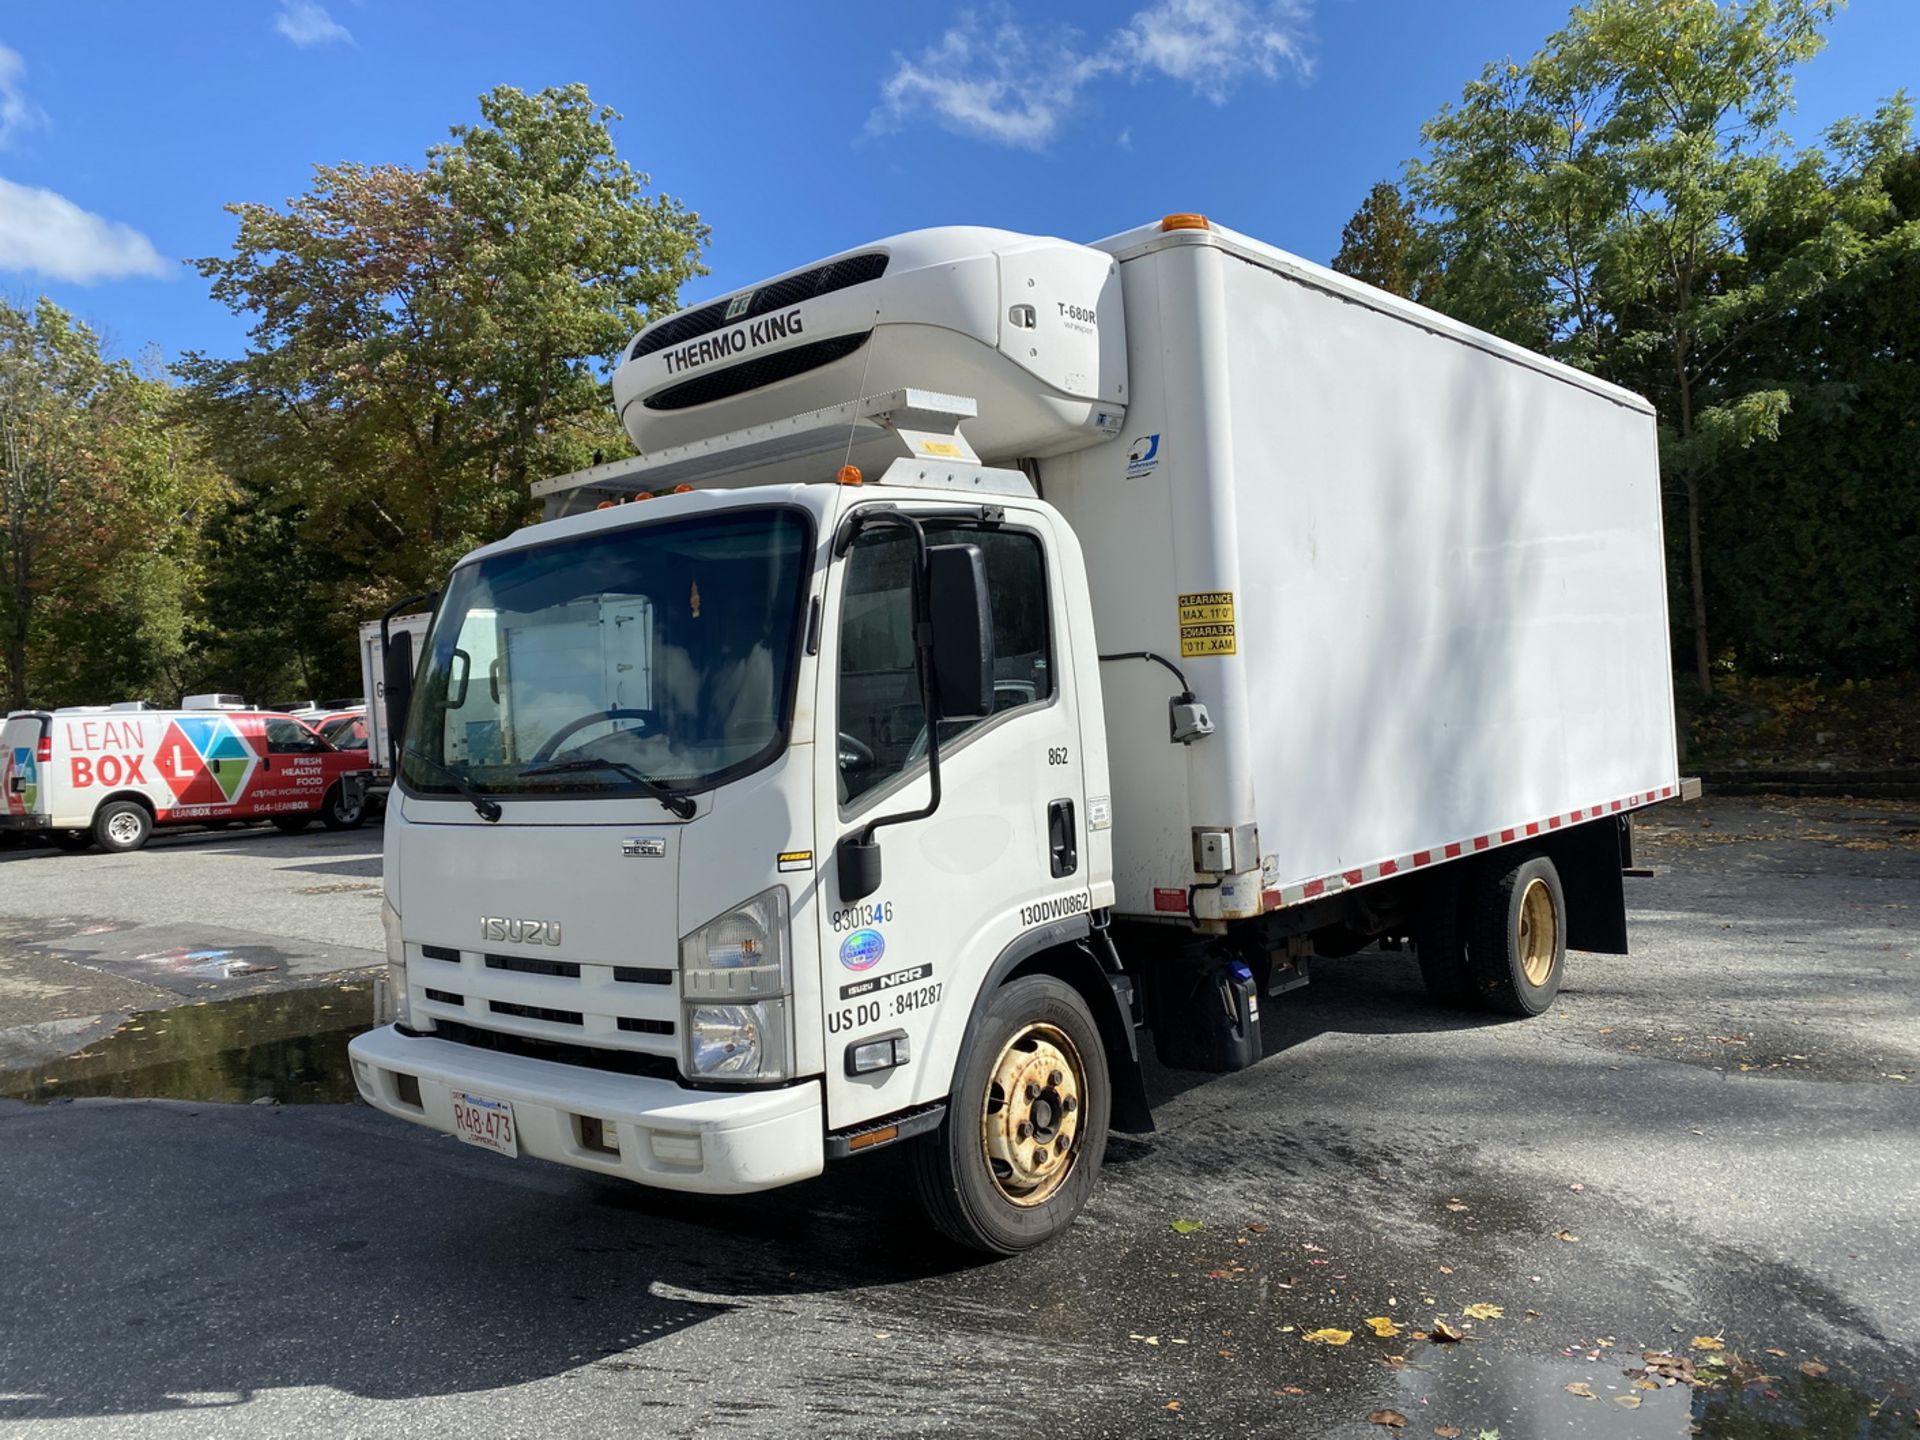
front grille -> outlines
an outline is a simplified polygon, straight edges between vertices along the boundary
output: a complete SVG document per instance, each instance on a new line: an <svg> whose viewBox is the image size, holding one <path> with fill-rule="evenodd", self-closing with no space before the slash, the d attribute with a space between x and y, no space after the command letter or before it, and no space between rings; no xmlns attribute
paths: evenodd
<svg viewBox="0 0 1920 1440"><path fill-rule="evenodd" d="M668 347L839 290L880 278L888 266L888 255L874 252L845 258L774 282L753 292L747 308L729 317L727 311L737 297L730 297L660 322L637 338L629 355L635 359Z"/></svg>
<svg viewBox="0 0 1920 1440"><path fill-rule="evenodd" d="M856 352L869 339L870 332L835 337L806 344L700 375L648 397L643 403L649 410L675 410L727 399L826 366Z"/></svg>
<svg viewBox="0 0 1920 1440"><path fill-rule="evenodd" d="M523 973L579 979L581 972L579 963L502 955L488 954L483 957L487 968Z"/></svg>
<svg viewBox="0 0 1920 1440"><path fill-rule="evenodd" d="M618 1017L617 1028L623 1031L669 1036L675 1033L674 1021L642 1018Z"/></svg>
<svg viewBox="0 0 1920 1440"><path fill-rule="evenodd" d="M622 1050L607 1050L564 1042L543 1040L483 1029L458 1022L438 1020L430 1036L484 1050L617 1073L673 1080L679 1080L678 1065L673 1057Z"/></svg>
<svg viewBox="0 0 1920 1440"><path fill-rule="evenodd" d="M454 1006L464 1006L465 1002L464 996L432 988L424 988L424 994L426 999L433 1002Z"/></svg>
<svg viewBox="0 0 1920 1440"><path fill-rule="evenodd" d="M616 982L661 985L667 985L672 983L674 971L662 968L614 967L614 978Z"/></svg>
<svg viewBox="0 0 1920 1440"><path fill-rule="evenodd" d="M495 1000L487 1002L492 1013L564 1025L579 1026L583 1025L583 1017L581 1013Z"/></svg>
<svg viewBox="0 0 1920 1440"><path fill-rule="evenodd" d="M429 959L457 964L461 963L461 955L458 950L445 947L430 945L422 945L420 949L423 957Z"/></svg>

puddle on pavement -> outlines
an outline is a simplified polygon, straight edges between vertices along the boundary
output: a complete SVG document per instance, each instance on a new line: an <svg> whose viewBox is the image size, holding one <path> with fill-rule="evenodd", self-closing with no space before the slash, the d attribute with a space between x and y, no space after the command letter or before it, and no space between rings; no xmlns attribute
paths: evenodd
<svg viewBox="0 0 1920 1440"><path fill-rule="evenodd" d="M368 981L237 997L139 1013L113 1032L71 1056L26 1070L0 1073L0 1097L41 1102L67 1097L102 1096L249 1103L264 1097L285 1103L345 1103L356 1095L346 1051L347 1041L372 1025L373 987Z"/></svg>
<svg viewBox="0 0 1920 1440"><path fill-rule="evenodd" d="M1698 1388L1651 1378L1639 1350L1604 1350L1597 1359L1542 1359L1460 1346L1425 1346L1399 1374L1402 1396L1393 1406L1407 1417L1406 1434L1456 1433L1471 1440L1491 1432L1509 1440L1553 1434L1603 1436L1610 1440L1674 1440L1678 1437L1703 1437L1707 1440L1825 1440L1842 1436L1868 1440L1914 1435L1920 1419L1912 1386L1889 1380L1871 1395L1829 1375L1813 1378L1799 1373L1796 1361L1763 1355L1765 1377L1742 1384L1727 1376L1726 1367L1701 1363L1696 1372L1714 1383ZM1650 1379L1656 1388L1636 1388L1635 1379Z"/></svg>

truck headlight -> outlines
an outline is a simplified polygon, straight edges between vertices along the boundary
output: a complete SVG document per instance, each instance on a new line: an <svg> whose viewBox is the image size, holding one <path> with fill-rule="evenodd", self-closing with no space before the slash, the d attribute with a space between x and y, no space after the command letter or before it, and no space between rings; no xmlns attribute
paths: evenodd
<svg viewBox="0 0 1920 1440"><path fill-rule="evenodd" d="M710 921L684 937L680 944L683 1048L682 1069L687 1078L769 1082L787 1079L791 1068L791 957L787 891L778 885Z"/></svg>
<svg viewBox="0 0 1920 1440"><path fill-rule="evenodd" d="M407 964L400 916L389 899L382 897L381 915L387 958L387 973L376 987L374 1020L376 1024L407 1023L410 1017Z"/></svg>

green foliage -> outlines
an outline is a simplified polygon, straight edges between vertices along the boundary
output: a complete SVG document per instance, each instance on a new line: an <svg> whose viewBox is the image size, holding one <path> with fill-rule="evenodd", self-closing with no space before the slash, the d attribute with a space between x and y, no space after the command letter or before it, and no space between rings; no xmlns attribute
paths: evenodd
<svg viewBox="0 0 1920 1440"><path fill-rule="evenodd" d="M1343 229L1341 246L1332 263L1336 270L1404 298L1433 303L1433 290L1438 277L1437 261L1416 216L1415 208L1390 181L1376 183Z"/></svg>
<svg viewBox="0 0 1920 1440"><path fill-rule="evenodd" d="M8 707L142 697L177 689L187 671L188 618L202 566L199 522L224 494L224 481L203 460L178 423L172 387L103 357L94 333L44 297L31 311L0 301L0 579L1 663Z"/></svg>
<svg viewBox="0 0 1920 1440"><path fill-rule="evenodd" d="M219 634L252 613L255 628L287 637L318 615L362 619L401 595L434 587L457 557L532 518L528 482L627 449L604 380L605 363L648 318L673 308L680 284L698 273L708 229L676 200L647 193L648 178L618 159L605 123L615 117L575 85L531 95L503 86L480 98L481 123L460 127L419 166L318 166L312 189L286 206L232 205L240 224L232 254L195 261L217 299L253 321L247 353L233 360L190 353L177 368L192 390L192 412L218 461L249 496L241 533L255 537L273 516L292 527L282 538L305 552L298 586L215 604ZM263 689L265 653L247 660L229 643L222 661L249 691ZM315 689L334 662L300 661Z"/></svg>

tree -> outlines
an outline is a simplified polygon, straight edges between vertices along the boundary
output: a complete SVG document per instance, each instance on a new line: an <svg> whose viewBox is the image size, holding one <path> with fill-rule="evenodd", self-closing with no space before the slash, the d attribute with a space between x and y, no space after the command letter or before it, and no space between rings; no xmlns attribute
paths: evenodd
<svg viewBox="0 0 1920 1440"><path fill-rule="evenodd" d="M313 187L283 210L255 203L230 206L240 223L232 254L195 261L217 299L253 321L247 353L235 360L190 353L179 366L219 462L243 485L253 512L296 518L298 542L325 557L305 570L329 575L330 610L355 605L362 614L397 596L431 587L457 557L530 517L529 480L589 463L595 452L625 448L604 381L604 364L649 317L673 309L680 284L697 273L707 228L675 199L646 193L648 178L617 158L606 124L616 117L576 85L530 95L502 86L480 98L481 124L460 127L419 166L318 166ZM292 595L276 602L286 613L261 619L283 631L301 621Z"/></svg>
<svg viewBox="0 0 1920 1440"><path fill-rule="evenodd" d="M1782 119L1790 106L1794 68L1819 50L1839 0L1598 0L1581 7L1530 62L1493 64L1423 131L1428 154L1409 168L1408 185L1437 244L1444 273L1441 304L1456 315L1650 393L1661 410L1663 476L1683 499L1684 577L1694 671L1703 694L1713 687L1703 516L1706 489L1736 456L1777 437L1794 395L1774 379L1728 366L1744 339L1834 285L1861 256L1859 216L1876 208L1871 195L1858 192L1762 277L1749 271L1750 236L1788 195L1819 178L1816 161L1785 161Z"/></svg>
<svg viewBox="0 0 1920 1440"><path fill-rule="evenodd" d="M1334 269L1401 297L1432 304L1438 271L1431 243L1417 220L1415 208L1391 181L1375 183L1343 229L1341 246L1332 263Z"/></svg>

